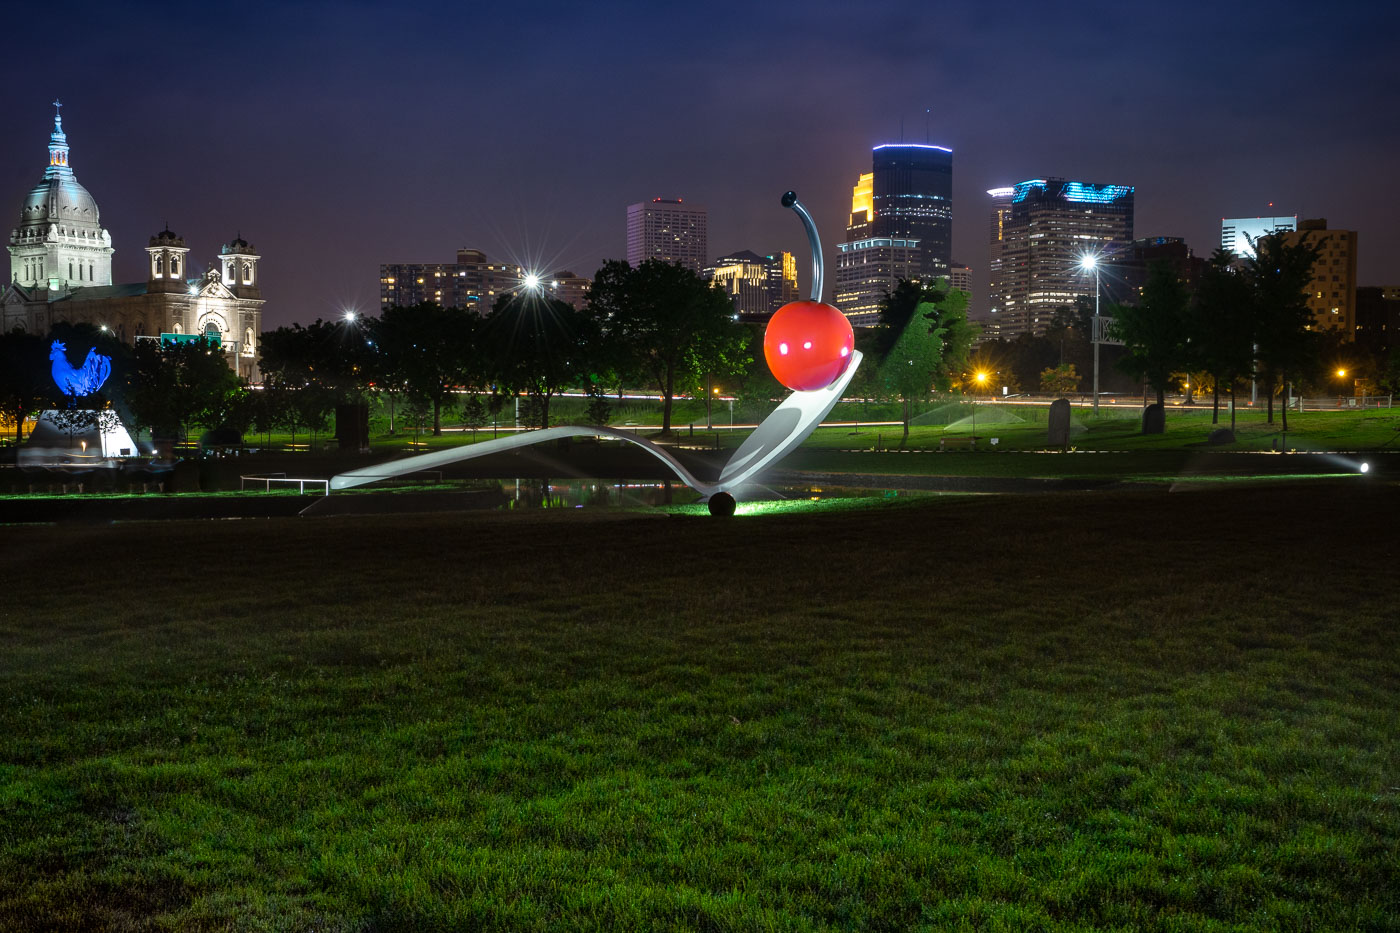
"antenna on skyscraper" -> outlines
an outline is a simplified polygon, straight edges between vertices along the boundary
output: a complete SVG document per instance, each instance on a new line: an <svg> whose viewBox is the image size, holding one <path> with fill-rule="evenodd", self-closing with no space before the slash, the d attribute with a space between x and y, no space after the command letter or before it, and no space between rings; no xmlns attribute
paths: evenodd
<svg viewBox="0 0 1400 933"><path fill-rule="evenodd" d="M926 108L926 144L931 144L930 120L931 118L931 108Z"/></svg>
<svg viewBox="0 0 1400 933"><path fill-rule="evenodd" d="M900 143L903 144L904 142L904 119L901 115L900 124Z"/></svg>

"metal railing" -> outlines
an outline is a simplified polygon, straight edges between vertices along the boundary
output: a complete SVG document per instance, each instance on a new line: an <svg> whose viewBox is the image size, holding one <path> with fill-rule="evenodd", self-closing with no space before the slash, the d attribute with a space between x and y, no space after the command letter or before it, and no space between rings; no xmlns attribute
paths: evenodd
<svg viewBox="0 0 1400 933"><path fill-rule="evenodd" d="M307 484L321 484L324 496L329 494L329 480L316 478L288 478L285 473L279 474L240 475L240 490L245 490L249 482L263 482L265 491L270 491L271 483L292 484L298 485L298 495L304 495Z"/></svg>
<svg viewBox="0 0 1400 933"><path fill-rule="evenodd" d="M1304 411L1353 410L1369 409L1393 408L1393 395L1370 395L1360 396L1338 395L1311 397L1294 396L1289 401L1290 409Z"/></svg>

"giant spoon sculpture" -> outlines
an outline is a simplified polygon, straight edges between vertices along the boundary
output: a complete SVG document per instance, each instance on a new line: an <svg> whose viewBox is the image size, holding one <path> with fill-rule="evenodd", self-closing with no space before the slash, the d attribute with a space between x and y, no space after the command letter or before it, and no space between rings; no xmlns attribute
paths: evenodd
<svg viewBox="0 0 1400 933"><path fill-rule="evenodd" d="M736 504L733 492L794 450L812 433L844 393L863 357L854 347L853 331L846 317L833 306L821 302L824 270L822 252L814 221L791 190L783 195L782 204L797 213L809 238L813 259L811 299L788 303L773 315L765 331L764 356L775 378L793 391L748 437L722 469L716 483L700 481L669 450L632 434L599 426L560 426L346 471L331 478L330 489L340 490L564 437L579 436L605 437L636 445L665 463L679 478L706 498L711 514L732 515Z"/></svg>

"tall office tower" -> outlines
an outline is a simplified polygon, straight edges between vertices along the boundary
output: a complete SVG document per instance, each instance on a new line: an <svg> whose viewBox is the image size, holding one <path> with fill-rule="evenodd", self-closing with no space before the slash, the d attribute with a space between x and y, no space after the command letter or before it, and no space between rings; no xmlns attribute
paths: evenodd
<svg viewBox="0 0 1400 933"><path fill-rule="evenodd" d="M1221 223L1221 246L1232 251L1240 258L1252 258L1256 253L1251 243L1264 236L1284 231L1292 231L1297 229L1297 216L1286 216L1246 218L1224 218Z"/></svg>
<svg viewBox="0 0 1400 933"><path fill-rule="evenodd" d="M885 144L872 149L872 172L860 174L853 192L845 242L837 244L835 304L857 327L878 324L878 303L896 287L900 278L916 278L928 281L949 275L951 264L951 240L952 156L950 148L923 144Z"/></svg>
<svg viewBox="0 0 1400 933"><path fill-rule="evenodd" d="M852 326L873 326L879 323L879 304L896 286L900 279L921 278L920 266L923 259L917 239L871 237L860 241L839 243L835 273L835 306L850 319Z"/></svg>
<svg viewBox="0 0 1400 933"><path fill-rule="evenodd" d="M768 255L765 260L769 278L769 313L775 312L786 304L799 299L799 287L797 278L796 259L793 253L785 251Z"/></svg>
<svg viewBox="0 0 1400 933"><path fill-rule="evenodd" d="M1313 330L1340 333L1346 340L1354 340L1356 335L1357 249L1357 231L1328 229L1326 218L1304 220L1298 223L1296 231L1282 231L1277 234L1288 244L1308 243L1319 248L1309 289L1308 305L1314 316Z"/></svg>
<svg viewBox="0 0 1400 933"><path fill-rule="evenodd" d="M542 286L552 297L568 304L576 310L582 310L587 304L591 280L577 275L570 271L558 271L547 277L542 276Z"/></svg>
<svg viewBox="0 0 1400 933"><path fill-rule="evenodd" d="M651 201L629 205L627 209L627 261L634 269L647 259L654 259L677 263L698 274L708 264L707 217L705 207L683 204L682 199L669 200L657 198Z"/></svg>
<svg viewBox="0 0 1400 933"><path fill-rule="evenodd" d="M394 306L409 307L429 302L445 307L457 307L483 314L488 313L499 296L519 288L525 273L519 265L491 261L480 250L460 249L455 263L405 263L380 265L381 308Z"/></svg>
<svg viewBox="0 0 1400 933"><path fill-rule="evenodd" d="M954 263L950 267L948 278L949 284L952 289L963 291L970 297L973 291L972 286L972 275L970 266Z"/></svg>
<svg viewBox="0 0 1400 933"><path fill-rule="evenodd" d="M1014 337L1022 333L1044 334L1055 312L1081 296L1094 297L1095 278L1083 270L1080 262L1088 254L1110 257L1133 241L1134 186L1091 184L1057 178L1028 180L1006 188L990 189L988 194L993 198L990 295L992 320L1000 338Z"/></svg>
<svg viewBox="0 0 1400 933"><path fill-rule="evenodd" d="M852 205L847 227L846 243L868 238L872 234L874 217L873 188L874 172L861 174L852 191Z"/></svg>
<svg viewBox="0 0 1400 933"><path fill-rule="evenodd" d="M763 319L770 313L769 268L767 259L746 249L720 257L702 271L702 276L724 291L733 304L736 313L747 319Z"/></svg>
<svg viewBox="0 0 1400 933"><path fill-rule="evenodd" d="M872 209L874 215L870 234L877 238L916 239L920 253L918 275L926 280L947 275L951 264L952 214L952 151L944 147L921 144L884 144L873 149Z"/></svg>
<svg viewBox="0 0 1400 933"><path fill-rule="evenodd" d="M795 257L789 251L761 256L745 249L719 257L702 271L702 277L723 289L733 302L735 310L742 320L753 322L763 322L782 306L798 298Z"/></svg>

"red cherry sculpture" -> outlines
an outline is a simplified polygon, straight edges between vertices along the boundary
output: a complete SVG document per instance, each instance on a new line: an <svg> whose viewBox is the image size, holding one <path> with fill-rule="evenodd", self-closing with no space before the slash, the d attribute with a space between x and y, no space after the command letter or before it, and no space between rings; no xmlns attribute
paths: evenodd
<svg viewBox="0 0 1400 933"><path fill-rule="evenodd" d="M836 307L813 300L790 302L778 310L769 321L764 336L765 357L771 372L785 386L798 392L825 388L840 376L849 364L854 347L853 331L849 320Z"/></svg>

